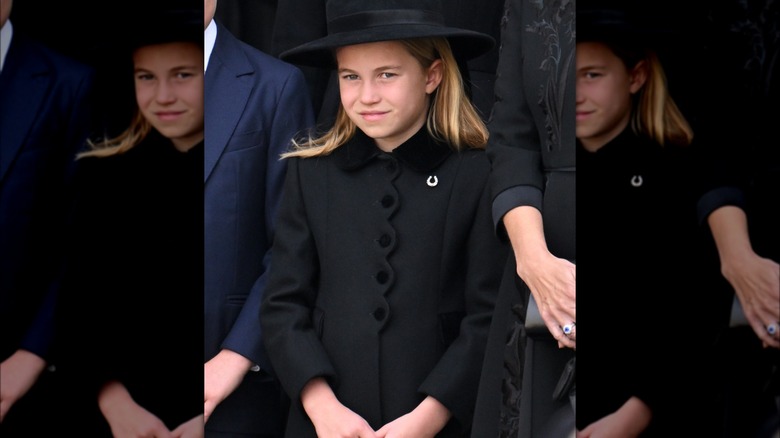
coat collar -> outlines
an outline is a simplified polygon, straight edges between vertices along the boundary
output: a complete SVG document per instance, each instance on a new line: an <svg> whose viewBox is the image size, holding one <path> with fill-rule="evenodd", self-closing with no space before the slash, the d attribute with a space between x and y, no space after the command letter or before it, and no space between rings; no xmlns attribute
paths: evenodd
<svg viewBox="0 0 780 438"><path fill-rule="evenodd" d="M424 126L415 135L388 154L405 164L412 169L419 172L428 172L442 164L453 151L447 144L438 142L429 133ZM333 154L337 166L344 170L356 170L366 165L373 159L385 153L376 146L374 140L358 129L354 137L335 150Z"/></svg>

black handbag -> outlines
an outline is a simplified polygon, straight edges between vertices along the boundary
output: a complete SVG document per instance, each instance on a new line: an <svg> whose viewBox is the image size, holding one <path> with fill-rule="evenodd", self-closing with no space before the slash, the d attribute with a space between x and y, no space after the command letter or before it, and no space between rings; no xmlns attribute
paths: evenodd
<svg viewBox="0 0 780 438"><path fill-rule="evenodd" d="M524 326L528 335L533 337L544 336L552 337L541 315L538 307L532 294L530 296L527 307Z"/></svg>
<svg viewBox="0 0 780 438"><path fill-rule="evenodd" d="M568 397L572 407L576 411L576 357L572 357L566 364L552 395L553 399L558 401ZM525 325L527 336L536 337L544 336L553 339L552 335L549 331L541 315L533 295L530 295L526 312Z"/></svg>
<svg viewBox="0 0 780 438"><path fill-rule="evenodd" d="M729 326L732 328L743 326L749 326L749 324L743 310L740 302L736 294L735 294L733 298L731 309L730 321Z"/></svg>

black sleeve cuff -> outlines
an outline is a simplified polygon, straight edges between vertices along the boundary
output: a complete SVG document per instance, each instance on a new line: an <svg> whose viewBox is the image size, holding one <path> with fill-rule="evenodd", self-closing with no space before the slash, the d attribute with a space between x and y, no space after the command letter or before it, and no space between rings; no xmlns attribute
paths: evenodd
<svg viewBox="0 0 780 438"><path fill-rule="evenodd" d="M536 208L542 212L542 200L543 198L542 191L533 186L527 185L512 187L501 192L494 198L492 206L492 215L494 223L494 228L498 237L505 241L507 238L506 232L502 221L503 217L506 213L514 208L521 206L531 206Z"/></svg>
<svg viewBox="0 0 780 438"><path fill-rule="evenodd" d="M720 187L709 191L701 196L697 204L697 215L700 224L704 224L711 213L718 208L728 205L732 205L745 209L745 197L743 191L736 187L727 186L729 187Z"/></svg>

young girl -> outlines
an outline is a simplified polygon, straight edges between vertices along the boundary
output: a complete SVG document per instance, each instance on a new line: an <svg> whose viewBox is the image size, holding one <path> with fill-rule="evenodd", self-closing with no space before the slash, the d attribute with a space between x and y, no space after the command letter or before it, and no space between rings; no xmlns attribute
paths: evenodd
<svg viewBox="0 0 780 438"><path fill-rule="evenodd" d="M705 423L698 414L709 399L704 387L708 337L707 310L695 294L700 290L696 241L696 221L690 144L693 137L692 129L670 96L663 69L653 44L666 34L640 26L627 12L578 9L576 114L577 158L578 173L577 186L578 331L577 412L578 437L701 436Z"/></svg>
<svg viewBox="0 0 780 438"><path fill-rule="evenodd" d="M127 77L134 81L136 113L129 126L119 136L96 143L78 157L77 192L71 235L74 240L66 276L60 316L60 367L74 400L73 415L67 419L80 434L97 437L116 436L194 437L203 435L202 307L203 273L203 47L202 4L195 3L192 11L151 12L146 10L128 47L121 46L122 54L133 60Z"/></svg>
<svg viewBox="0 0 780 438"><path fill-rule="evenodd" d="M468 437L487 332L505 253L492 232L487 184L489 165L483 150L488 132L465 94L452 49L472 57L492 47L491 37L446 26L428 0L403 9L379 10L362 2L328 2L329 35L282 54L284 59L330 66L335 54L342 102L333 128L319 137L309 139L285 156L290 160L278 221L273 264L261 316L265 344L276 373L292 401L286 433L287 437L434 437Z"/></svg>

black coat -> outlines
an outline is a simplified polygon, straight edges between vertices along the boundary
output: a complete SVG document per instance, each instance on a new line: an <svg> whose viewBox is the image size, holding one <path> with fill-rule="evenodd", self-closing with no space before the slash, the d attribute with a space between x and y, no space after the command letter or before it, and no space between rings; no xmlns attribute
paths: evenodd
<svg viewBox="0 0 780 438"><path fill-rule="evenodd" d="M669 436L679 432L685 435L701 426L701 407L709 402L705 390L706 374L711 368L706 358L707 338L713 328L707 321L707 302L709 290L702 290L695 206L696 196L689 148L669 146L663 148L653 141L635 136L630 127L593 154L578 146L578 173L577 200L583 206L578 213L578 272L577 425L579 429L616 410L630 397L636 396L653 410L653 423L646 436ZM695 395L696 403L691 403L690 395Z"/></svg>
<svg viewBox="0 0 780 438"><path fill-rule="evenodd" d="M89 436L108 436L107 422L96 416L98 390L107 381L117 380L124 384L136 402L160 418L171 429L203 412L203 147L202 143L185 153L177 152L170 142L153 129L145 140L125 153L103 158L90 157L79 159L76 177L76 197L70 230L71 248L57 314L58 328L57 336L58 368L65 383L72 412L66 422Z"/></svg>
<svg viewBox="0 0 780 438"><path fill-rule="evenodd" d="M315 436L313 426L300 405L300 393L307 381L318 376L325 376L341 402L367 420L375 429L411 411L429 394L453 412L453 419L439 436L466 436L472 415L487 334L505 253L492 231L487 184L489 166L483 150L472 150L455 153L448 146L435 143L424 129L391 153L383 153L361 132L327 157L290 160L273 250L275 258L261 315L265 342L273 365L292 402L287 437Z"/></svg>

